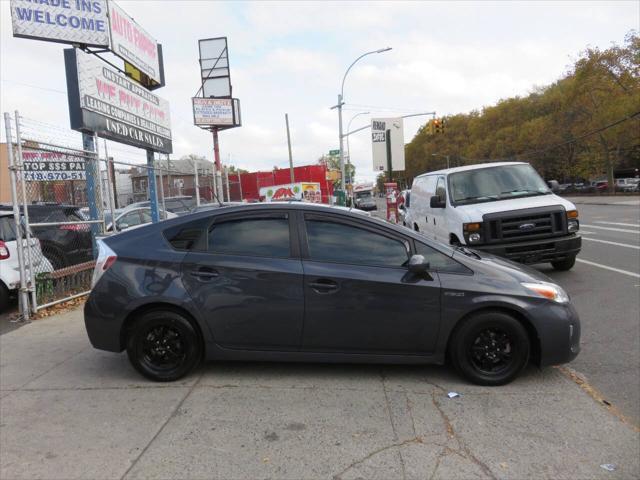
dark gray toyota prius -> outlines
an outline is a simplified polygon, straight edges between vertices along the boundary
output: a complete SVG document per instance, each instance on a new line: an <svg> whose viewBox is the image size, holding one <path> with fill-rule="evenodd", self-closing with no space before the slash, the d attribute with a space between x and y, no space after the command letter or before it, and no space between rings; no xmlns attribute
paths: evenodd
<svg viewBox="0 0 640 480"><path fill-rule="evenodd" d="M193 369L202 359L441 364L448 358L462 375L476 384L501 385L514 379L531 358L541 366L571 361L579 352L580 323L576 312L563 289L535 270L487 254L433 242L417 232L340 208L300 203L229 206L169 220L100 240L93 288L85 307L85 323L91 343L98 349L119 352L126 349L132 365L146 377L160 381L177 380Z"/></svg>

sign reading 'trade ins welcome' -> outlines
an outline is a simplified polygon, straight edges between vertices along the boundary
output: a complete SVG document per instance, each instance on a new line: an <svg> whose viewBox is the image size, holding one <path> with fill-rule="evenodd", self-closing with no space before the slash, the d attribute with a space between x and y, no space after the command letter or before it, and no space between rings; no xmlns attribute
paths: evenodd
<svg viewBox="0 0 640 480"><path fill-rule="evenodd" d="M116 71L96 58L76 49L64 50L71 128L82 131L95 132L100 136L127 144L164 153L172 153L170 112L168 102L147 90Z"/></svg>
<svg viewBox="0 0 640 480"><path fill-rule="evenodd" d="M107 0L11 0L10 4L13 32L14 36L55 42L79 44L91 46L109 47L109 28L107 14Z"/></svg>

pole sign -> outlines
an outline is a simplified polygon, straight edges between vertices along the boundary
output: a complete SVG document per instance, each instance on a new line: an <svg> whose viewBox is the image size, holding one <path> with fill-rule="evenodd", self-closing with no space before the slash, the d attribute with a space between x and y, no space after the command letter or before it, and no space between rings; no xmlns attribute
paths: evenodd
<svg viewBox="0 0 640 480"><path fill-rule="evenodd" d="M168 102L128 79L93 56L76 49L66 49L64 52L71 128L87 132L97 132L99 136L130 145L164 153L172 153L170 114Z"/></svg>
<svg viewBox="0 0 640 480"><path fill-rule="evenodd" d="M220 99L196 97L192 98L194 117L194 124L197 126L237 126L239 122L239 117L236 122L236 109L234 105L234 99Z"/></svg>
<svg viewBox="0 0 640 480"><path fill-rule="evenodd" d="M23 163L22 176L24 181L54 181L77 180L86 180L85 162L83 158L73 156L54 152L30 151L26 150L23 153Z"/></svg>
<svg viewBox="0 0 640 480"><path fill-rule="evenodd" d="M107 0L11 0L10 5L12 22L13 36L55 42L101 47L109 47L109 28L107 14Z"/></svg>
<svg viewBox="0 0 640 480"><path fill-rule="evenodd" d="M387 157L386 134L387 130L390 130L391 141L392 167L392 171L401 171L405 170L404 140L403 125L403 118L378 118L372 120L372 141L373 171L385 171L387 168Z"/></svg>
<svg viewBox="0 0 640 480"><path fill-rule="evenodd" d="M152 37L118 6L113 1L109 1L109 19L111 43L111 49L113 53L137 68L143 73L156 82L161 84L160 62L157 41Z"/></svg>

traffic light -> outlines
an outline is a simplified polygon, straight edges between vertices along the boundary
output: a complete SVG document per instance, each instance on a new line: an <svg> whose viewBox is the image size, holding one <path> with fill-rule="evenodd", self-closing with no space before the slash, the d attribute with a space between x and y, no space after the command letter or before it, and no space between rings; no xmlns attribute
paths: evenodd
<svg viewBox="0 0 640 480"><path fill-rule="evenodd" d="M438 134L441 133L441 121L438 119L434 119L432 122L433 126L433 130L434 134Z"/></svg>
<svg viewBox="0 0 640 480"><path fill-rule="evenodd" d="M433 133L436 134L443 134L445 131L445 120L443 119L435 119L431 122L433 122Z"/></svg>

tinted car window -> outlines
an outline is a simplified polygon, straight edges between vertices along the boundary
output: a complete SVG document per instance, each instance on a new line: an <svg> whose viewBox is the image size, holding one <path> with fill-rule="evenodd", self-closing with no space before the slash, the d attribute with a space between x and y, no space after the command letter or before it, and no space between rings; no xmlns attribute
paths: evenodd
<svg viewBox="0 0 640 480"><path fill-rule="evenodd" d="M0 240L3 240L5 242L16 241L16 235L14 221L13 217L4 216L6 217L0 217Z"/></svg>
<svg viewBox="0 0 640 480"><path fill-rule="evenodd" d="M416 249L416 253L424 256L426 261L430 263L430 269L440 271L454 273L471 273L468 269L448 256L439 252L436 250L420 242L416 241L415 243Z"/></svg>
<svg viewBox="0 0 640 480"><path fill-rule="evenodd" d="M187 250L206 251L206 237L205 233L211 220L207 218L204 218L174 226L163 231L166 238L173 247L178 250Z"/></svg>
<svg viewBox="0 0 640 480"><path fill-rule="evenodd" d="M254 256L278 257L285 258L290 256L290 245L289 222L288 218L255 218L232 220L217 222L209 229L208 240L208 250L213 253Z"/></svg>
<svg viewBox="0 0 640 480"><path fill-rule="evenodd" d="M360 228L340 223L324 220L306 219L306 226L310 258L315 261L345 263L350 264L393 267L401 267L407 262L408 258L407 250L403 242Z"/></svg>

